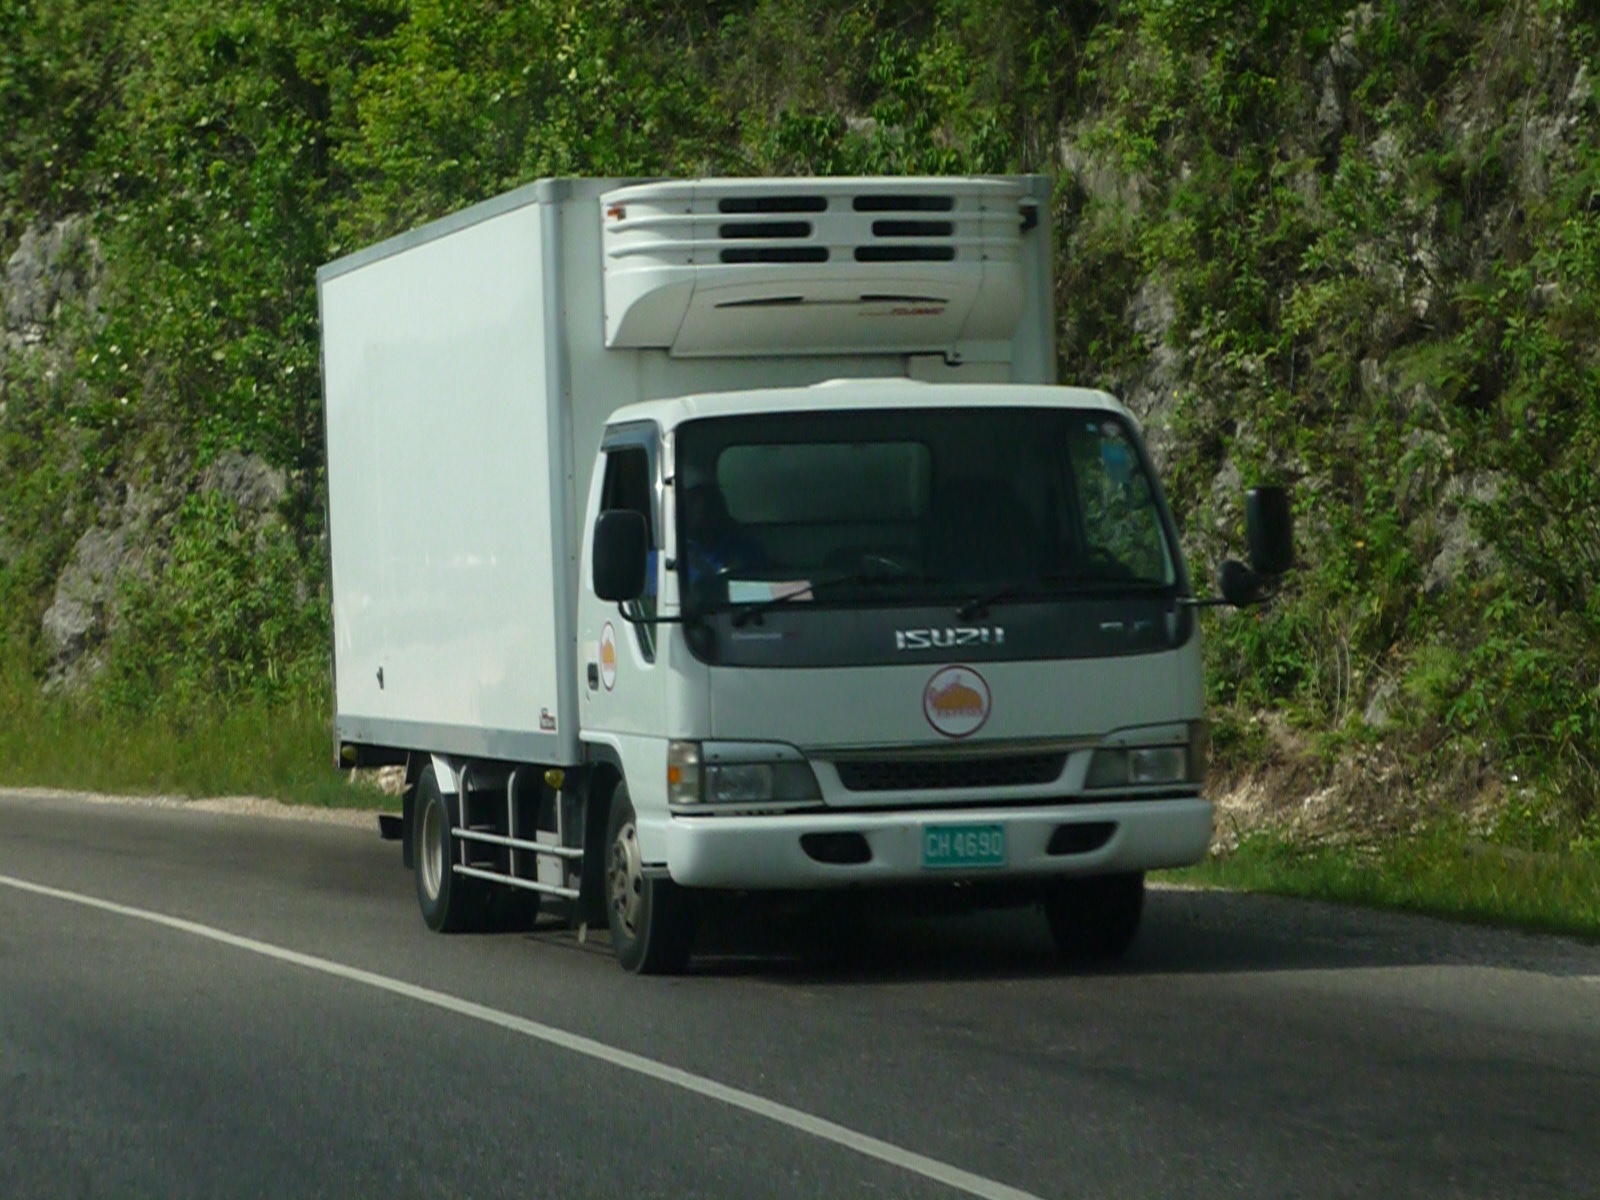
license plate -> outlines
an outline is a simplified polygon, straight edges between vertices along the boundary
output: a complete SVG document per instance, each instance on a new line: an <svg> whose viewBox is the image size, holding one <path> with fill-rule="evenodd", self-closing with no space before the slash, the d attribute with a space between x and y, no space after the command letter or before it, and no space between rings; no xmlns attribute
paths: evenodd
<svg viewBox="0 0 1600 1200"><path fill-rule="evenodd" d="M1005 829L1000 824L950 824L925 826L922 832L922 863L925 868L938 869L986 868L1004 866L1006 859Z"/></svg>

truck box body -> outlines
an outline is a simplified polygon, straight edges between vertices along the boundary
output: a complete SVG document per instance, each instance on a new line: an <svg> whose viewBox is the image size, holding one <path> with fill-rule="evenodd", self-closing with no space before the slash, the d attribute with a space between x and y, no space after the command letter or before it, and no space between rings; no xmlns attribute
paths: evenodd
<svg viewBox="0 0 1600 1200"><path fill-rule="evenodd" d="M554 180L533 184L334 262L319 272L335 645L336 736L342 741L547 763L579 761L574 611L584 498L602 428L613 411L636 401L702 392L809 384L841 376L974 377L1041 384L1055 379L1047 225L1018 230L1017 204L1046 198L1041 180L936 181L950 204L949 262L912 243L900 261L875 259L872 228L892 219L908 181L736 180L643 184L620 180ZM814 227L798 251L829 251L830 261L799 260L792 238L751 237L800 220ZM614 195L631 211L603 236L603 199ZM782 221L763 213L775 194L791 196L796 213ZM1015 277L997 289L991 258L1001 254ZM1004 222L985 237L982 222Z"/></svg>

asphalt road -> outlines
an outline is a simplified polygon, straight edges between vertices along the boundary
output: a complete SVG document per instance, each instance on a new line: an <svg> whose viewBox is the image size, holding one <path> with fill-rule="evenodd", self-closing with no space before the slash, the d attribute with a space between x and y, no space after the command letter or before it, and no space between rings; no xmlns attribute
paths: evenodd
<svg viewBox="0 0 1600 1200"><path fill-rule="evenodd" d="M0 793L0 1197L573 1196L1125 1196L1600 1197L1600 947L1279 900L1170 889L1153 891L1141 940L1117 969L1073 974L1056 966L1041 917L1027 910L934 920L876 915L822 925L791 914L722 915L689 977L661 980L625 976L603 942L549 923L527 931L442 937L425 931L396 847L364 828Z"/></svg>

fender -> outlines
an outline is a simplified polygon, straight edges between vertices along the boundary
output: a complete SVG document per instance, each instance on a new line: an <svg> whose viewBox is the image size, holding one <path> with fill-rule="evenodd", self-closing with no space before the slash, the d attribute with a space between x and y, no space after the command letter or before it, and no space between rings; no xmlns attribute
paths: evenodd
<svg viewBox="0 0 1600 1200"><path fill-rule="evenodd" d="M666 853L665 829L670 818L666 798L666 753L667 741L666 737L584 731L583 746L586 756L593 762L604 762L616 769L626 784L638 819L637 829L640 851L647 865L664 864Z"/></svg>

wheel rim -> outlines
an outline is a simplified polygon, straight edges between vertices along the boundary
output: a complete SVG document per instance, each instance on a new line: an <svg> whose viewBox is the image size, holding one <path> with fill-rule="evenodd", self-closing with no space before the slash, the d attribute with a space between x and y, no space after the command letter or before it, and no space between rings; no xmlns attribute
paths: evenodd
<svg viewBox="0 0 1600 1200"><path fill-rule="evenodd" d="M429 802L424 809L419 852L423 886L430 900L437 900L441 890L444 866L443 861L442 829L440 816L441 804Z"/></svg>
<svg viewBox="0 0 1600 1200"><path fill-rule="evenodd" d="M608 886L611 908L622 931L631 938L635 936L642 904L643 876L634 823L629 821L618 832L611 846L608 867Z"/></svg>

